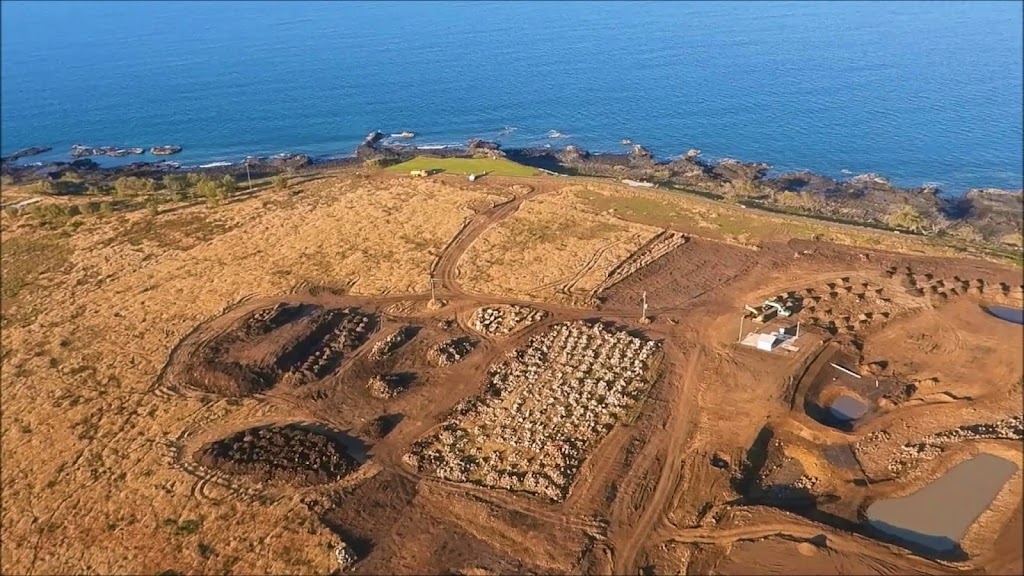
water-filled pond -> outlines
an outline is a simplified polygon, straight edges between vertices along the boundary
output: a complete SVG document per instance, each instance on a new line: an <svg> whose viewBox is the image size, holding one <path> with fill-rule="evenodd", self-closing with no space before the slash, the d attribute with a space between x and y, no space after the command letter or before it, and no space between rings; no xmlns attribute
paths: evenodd
<svg viewBox="0 0 1024 576"><path fill-rule="evenodd" d="M908 496L879 500L870 505L867 510L868 521L873 527L911 543L923 546L934 551L945 552L955 550L969 527L988 507L1006 483L1017 472L1018 464L991 454L980 454L955 466L941 477Z"/></svg>
<svg viewBox="0 0 1024 576"><path fill-rule="evenodd" d="M830 406L830 411L833 417L843 421L849 421L856 420L864 416L868 410L868 406L866 402L854 396L843 394L834 400Z"/></svg>
<svg viewBox="0 0 1024 576"><path fill-rule="evenodd" d="M987 312L1003 320L1024 325L1024 308L1013 308L1001 306L992 306L985 308Z"/></svg>

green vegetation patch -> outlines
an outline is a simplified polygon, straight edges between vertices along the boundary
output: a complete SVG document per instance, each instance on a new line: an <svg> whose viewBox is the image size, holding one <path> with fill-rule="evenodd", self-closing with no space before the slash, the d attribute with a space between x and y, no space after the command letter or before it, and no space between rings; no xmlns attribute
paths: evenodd
<svg viewBox="0 0 1024 576"><path fill-rule="evenodd" d="M473 173L500 176L533 176L538 173L535 169L501 158L494 159L488 158L446 158L416 157L409 161L385 168L389 171L407 173L415 170L432 171L467 175Z"/></svg>

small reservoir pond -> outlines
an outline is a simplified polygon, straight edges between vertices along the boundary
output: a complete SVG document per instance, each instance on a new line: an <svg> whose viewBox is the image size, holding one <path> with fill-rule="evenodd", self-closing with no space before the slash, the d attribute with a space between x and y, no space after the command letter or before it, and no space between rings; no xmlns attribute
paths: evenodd
<svg viewBox="0 0 1024 576"><path fill-rule="evenodd" d="M991 306L985 308L987 312L1003 320L1019 324L1024 325L1024 309L1020 308L1014 308L999 306Z"/></svg>
<svg viewBox="0 0 1024 576"><path fill-rule="evenodd" d="M955 550L970 526L988 507L1006 483L1017 472L1018 464L991 454L980 454L955 466L941 477L908 496L879 500L870 505L867 510L867 517L872 526L888 534L935 551L944 552Z"/></svg>

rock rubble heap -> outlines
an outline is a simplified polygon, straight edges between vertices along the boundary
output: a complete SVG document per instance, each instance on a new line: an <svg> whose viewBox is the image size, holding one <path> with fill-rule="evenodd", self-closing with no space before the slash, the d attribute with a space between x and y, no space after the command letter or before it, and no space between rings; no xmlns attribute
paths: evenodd
<svg viewBox="0 0 1024 576"><path fill-rule="evenodd" d="M471 321L471 326L480 333L490 336L505 336L542 320L547 316L547 312L526 306L514 305L485 306L476 310Z"/></svg>
<svg viewBox="0 0 1024 576"><path fill-rule="evenodd" d="M460 337L444 341L431 351L431 355L439 366L443 367L452 365L458 363L463 359L472 351L474 344L471 340L465 337Z"/></svg>
<svg viewBox="0 0 1024 576"><path fill-rule="evenodd" d="M660 357L660 345L596 323L574 322L559 324L532 339L489 370L483 393L458 404L438 432L416 442L403 460L420 471L454 482L472 482L488 487L529 492L556 501L563 501L588 452L638 404L653 382Z"/></svg>
<svg viewBox="0 0 1024 576"><path fill-rule="evenodd" d="M892 474L901 474L919 461L925 461L934 459L942 453L945 446L971 440L1004 440L1021 441L1024 437L1024 416L1019 415L992 423L985 423L966 425L953 429L939 432L926 437L922 441L903 444L889 462L887 468Z"/></svg>

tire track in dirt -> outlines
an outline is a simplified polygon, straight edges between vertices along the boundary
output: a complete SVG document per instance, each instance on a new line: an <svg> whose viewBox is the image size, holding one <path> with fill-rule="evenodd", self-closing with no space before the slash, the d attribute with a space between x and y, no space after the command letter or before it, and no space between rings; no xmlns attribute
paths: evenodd
<svg viewBox="0 0 1024 576"><path fill-rule="evenodd" d="M686 401L696 393L695 382L700 361L704 354L703 348L698 347L692 352L687 365L685 374L677 390L673 405L684 408L673 410L664 431L668 438L668 444L663 453L663 462L657 483L639 517L635 522L629 522L627 514L623 519L623 525L612 532L613 552L613 573L619 574L634 573L637 554L646 541L659 520L664 520L666 512L666 505L672 502L675 493L679 487L682 456L679 452L681 444L689 439L693 426L693 415L686 412L685 408L697 408L697 404ZM615 538L614 532L623 532L624 539ZM617 498L616 508L624 501ZM657 455L652 454L647 457L652 458Z"/></svg>
<svg viewBox="0 0 1024 576"><path fill-rule="evenodd" d="M529 191L475 215L468 222L453 238L445 248L437 260L431 272L433 277L441 280L441 290L451 295L468 295L460 287L457 280L458 268L458 262L471 245L488 229L516 212L523 202L542 194L542 190L531 187Z"/></svg>

